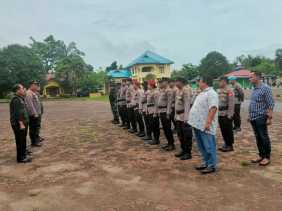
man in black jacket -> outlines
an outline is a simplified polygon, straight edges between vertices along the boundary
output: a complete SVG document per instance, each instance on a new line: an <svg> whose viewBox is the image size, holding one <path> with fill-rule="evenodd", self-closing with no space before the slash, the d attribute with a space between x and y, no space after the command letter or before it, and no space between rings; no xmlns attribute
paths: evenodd
<svg viewBox="0 0 282 211"><path fill-rule="evenodd" d="M17 157L17 162L20 163L24 163L31 162L31 158L28 157L27 154L26 139L29 120L25 102L24 98L26 93L25 89L22 84L18 84L13 87L13 91L15 94L10 103L10 120L12 128L13 129L16 141Z"/></svg>

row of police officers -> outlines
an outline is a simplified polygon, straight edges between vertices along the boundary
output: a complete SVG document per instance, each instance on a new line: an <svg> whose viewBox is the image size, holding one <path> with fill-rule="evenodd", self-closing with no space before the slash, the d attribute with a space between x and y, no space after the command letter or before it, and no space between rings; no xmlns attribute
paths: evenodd
<svg viewBox="0 0 282 211"><path fill-rule="evenodd" d="M116 124L143 139L147 144L156 145L160 144L160 128L162 128L167 143L161 149L171 151L175 150L175 143L174 132L176 132L181 147L181 151L175 155L181 160L187 160L192 158L191 152L192 148L192 139L193 135L192 128L188 123L189 113L191 107L200 90L198 89L194 91L187 84L185 78L178 78L174 80L168 78L164 78L159 81L158 88L155 80L150 80L146 81L141 85L137 80L127 79L122 80L121 84L111 84L110 91L110 100L114 118L113 123ZM243 90L237 82L235 77L231 77L232 88L229 87L228 78L222 77L219 81L218 98L219 96L219 123L224 142L224 145L218 149L224 152L233 151L234 137L234 131L240 131L240 109L243 98ZM237 108L235 113L235 107Z"/></svg>

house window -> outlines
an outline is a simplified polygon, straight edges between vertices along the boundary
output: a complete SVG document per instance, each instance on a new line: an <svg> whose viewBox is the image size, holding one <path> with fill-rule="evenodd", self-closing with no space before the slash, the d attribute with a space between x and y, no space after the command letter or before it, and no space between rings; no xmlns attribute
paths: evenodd
<svg viewBox="0 0 282 211"><path fill-rule="evenodd" d="M152 67L143 67L142 70L142 72L151 72L152 71Z"/></svg>
<svg viewBox="0 0 282 211"><path fill-rule="evenodd" d="M160 73L163 74L165 73L164 66L160 66L159 69L160 69Z"/></svg>

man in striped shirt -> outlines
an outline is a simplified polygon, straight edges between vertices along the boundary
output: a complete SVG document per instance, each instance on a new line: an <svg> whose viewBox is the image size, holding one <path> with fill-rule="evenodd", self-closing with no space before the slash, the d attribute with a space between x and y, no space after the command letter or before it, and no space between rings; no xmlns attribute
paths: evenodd
<svg viewBox="0 0 282 211"><path fill-rule="evenodd" d="M257 145L259 152L259 158L251 161L253 163L259 163L259 165L264 166L270 164L271 146L270 139L268 133L268 127L272 122L272 116L274 105L274 101L272 95L272 91L270 87L261 81L261 73L254 72L251 76L250 80L254 87L252 92L251 99L249 107L249 120L253 128L256 138Z"/></svg>

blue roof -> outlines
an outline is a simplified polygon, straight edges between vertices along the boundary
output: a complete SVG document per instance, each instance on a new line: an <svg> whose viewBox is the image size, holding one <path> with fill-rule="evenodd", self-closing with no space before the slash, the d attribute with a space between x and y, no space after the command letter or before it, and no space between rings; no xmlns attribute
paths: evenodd
<svg viewBox="0 0 282 211"><path fill-rule="evenodd" d="M118 70L112 70L107 73L107 76L114 78L131 78L132 76L131 71L130 71L126 69L122 69Z"/></svg>
<svg viewBox="0 0 282 211"><path fill-rule="evenodd" d="M128 68L138 64L173 64L174 62L155 53L151 51L147 51L144 53L139 57L130 63L127 67Z"/></svg>

